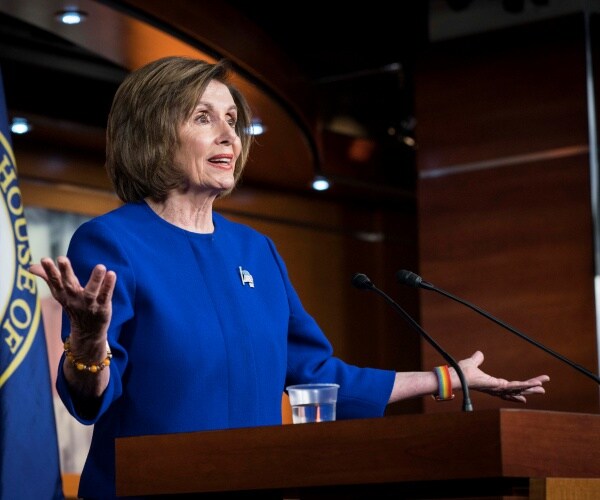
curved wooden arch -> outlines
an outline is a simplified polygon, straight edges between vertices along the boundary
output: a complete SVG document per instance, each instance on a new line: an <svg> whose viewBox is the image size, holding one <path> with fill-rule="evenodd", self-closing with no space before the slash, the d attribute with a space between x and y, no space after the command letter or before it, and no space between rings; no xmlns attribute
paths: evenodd
<svg viewBox="0 0 600 500"><path fill-rule="evenodd" d="M236 84L249 100L254 113L265 125L267 132L259 137L254 147L244 179L255 185L274 186L296 189L308 186L320 164L320 156L316 128L315 107L311 98L311 88L305 77L258 28L229 6L220 2L191 2L184 0L170 0L166 9L165 2L153 0L104 1L81 0L77 6L88 14L86 21L79 26L64 26L56 22L55 13L64 8L64 3L56 0L9 0L0 6L1 11L70 41L128 70L134 69L154 59L168 55L187 55L212 61L222 58L230 59L234 67Z"/></svg>

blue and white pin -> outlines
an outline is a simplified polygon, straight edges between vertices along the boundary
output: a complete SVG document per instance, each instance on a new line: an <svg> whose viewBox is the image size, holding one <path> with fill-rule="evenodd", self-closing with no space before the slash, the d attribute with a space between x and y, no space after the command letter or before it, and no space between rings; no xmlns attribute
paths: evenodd
<svg viewBox="0 0 600 500"><path fill-rule="evenodd" d="M250 271L244 270L240 265L239 267L239 271L242 284L244 287L248 283L249 287L254 288L254 281L252 275L248 272Z"/></svg>

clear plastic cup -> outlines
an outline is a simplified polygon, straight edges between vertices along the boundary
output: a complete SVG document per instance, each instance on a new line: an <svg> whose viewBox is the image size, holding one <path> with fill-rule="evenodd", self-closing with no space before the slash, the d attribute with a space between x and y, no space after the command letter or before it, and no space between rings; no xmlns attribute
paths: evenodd
<svg viewBox="0 0 600 500"><path fill-rule="evenodd" d="M334 383L311 383L305 384L294 385L286 387L292 409L292 421L294 424L299 423L305 423L331 421L336 421L336 407L339 385Z"/></svg>

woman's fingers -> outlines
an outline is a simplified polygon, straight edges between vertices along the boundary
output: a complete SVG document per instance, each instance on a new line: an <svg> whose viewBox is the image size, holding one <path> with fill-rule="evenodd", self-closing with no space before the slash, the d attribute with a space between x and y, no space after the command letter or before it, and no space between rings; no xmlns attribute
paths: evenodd
<svg viewBox="0 0 600 500"><path fill-rule="evenodd" d="M48 258L43 258L40 263L45 275L45 279L48 285L53 296L58 300L59 300L61 294L64 290L63 282L61 272L57 267L52 259Z"/></svg>
<svg viewBox="0 0 600 500"><path fill-rule="evenodd" d="M522 403L526 403L526 399L523 395L517 394L513 395L509 394L504 394L500 395L502 399L514 402Z"/></svg>
<svg viewBox="0 0 600 500"><path fill-rule="evenodd" d="M482 352L478 350L469 358L478 368L484 361L484 356Z"/></svg>
<svg viewBox="0 0 600 500"><path fill-rule="evenodd" d="M505 400L520 403L526 403L527 401L525 395L545 394L545 390L541 383L548 381L549 377L544 375L525 381L515 381L509 382L503 379L496 379L498 384L494 387L490 387L481 391L501 398Z"/></svg>
<svg viewBox="0 0 600 500"><path fill-rule="evenodd" d="M508 382L504 385L503 389L508 392L518 392L531 391L528 393L544 393L543 383L549 381L549 377L546 375L540 375L542 376L535 377L526 381L514 381Z"/></svg>
<svg viewBox="0 0 600 500"><path fill-rule="evenodd" d="M97 302L101 305L105 305L111 302L116 282L116 273L112 271L105 272L104 279L103 279L99 290L97 296Z"/></svg>
<svg viewBox="0 0 600 500"><path fill-rule="evenodd" d="M501 391L498 395L503 399L516 402L525 403L527 402L525 395L544 394L546 390L541 386L535 386L533 387L527 387L520 389L514 389L507 391Z"/></svg>
<svg viewBox="0 0 600 500"><path fill-rule="evenodd" d="M89 280L84 290L84 297L89 304L94 302L103 307L111 301L116 281L116 273L113 271L108 271L104 265L98 264L93 270Z"/></svg>
<svg viewBox="0 0 600 500"><path fill-rule="evenodd" d="M91 305L97 301L99 293L102 288L106 273L106 267L100 264L93 269L89 279L83 291L84 300L87 305Z"/></svg>
<svg viewBox="0 0 600 500"><path fill-rule="evenodd" d="M44 268L41 264L32 264L29 268L29 272L45 280L46 282L48 279L48 277Z"/></svg>
<svg viewBox="0 0 600 500"><path fill-rule="evenodd" d="M74 273L70 262L68 258L63 256L57 257L57 264L60 271L63 287L68 293L72 295L76 294L80 292L82 288L77 277L76 277Z"/></svg>
<svg viewBox="0 0 600 500"><path fill-rule="evenodd" d="M69 259L64 256L59 256L56 260L56 264L51 258L42 258L39 264L33 264L30 268L31 273L44 279L47 283L53 296L64 306L69 302L73 307L79 301L83 302L87 308L94 308L95 304L105 306L111 302L116 280L116 274L112 271L108 271L104 265L100 264L95 266L85 287L82 287L74 272Z"/></svg>

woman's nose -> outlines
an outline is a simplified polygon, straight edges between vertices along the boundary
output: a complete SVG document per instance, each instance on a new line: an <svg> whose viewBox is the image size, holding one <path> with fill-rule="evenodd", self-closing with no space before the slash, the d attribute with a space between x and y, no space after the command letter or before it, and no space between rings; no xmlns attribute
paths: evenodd
<svg viewBox="0 0 600 500"><path fill-rule="evenodd" d="M235 128L231 126L231 125L226 119L221 121L219 136L219 142L225 142L229 143L234 141L236 139L237 135Z"/></svg>

